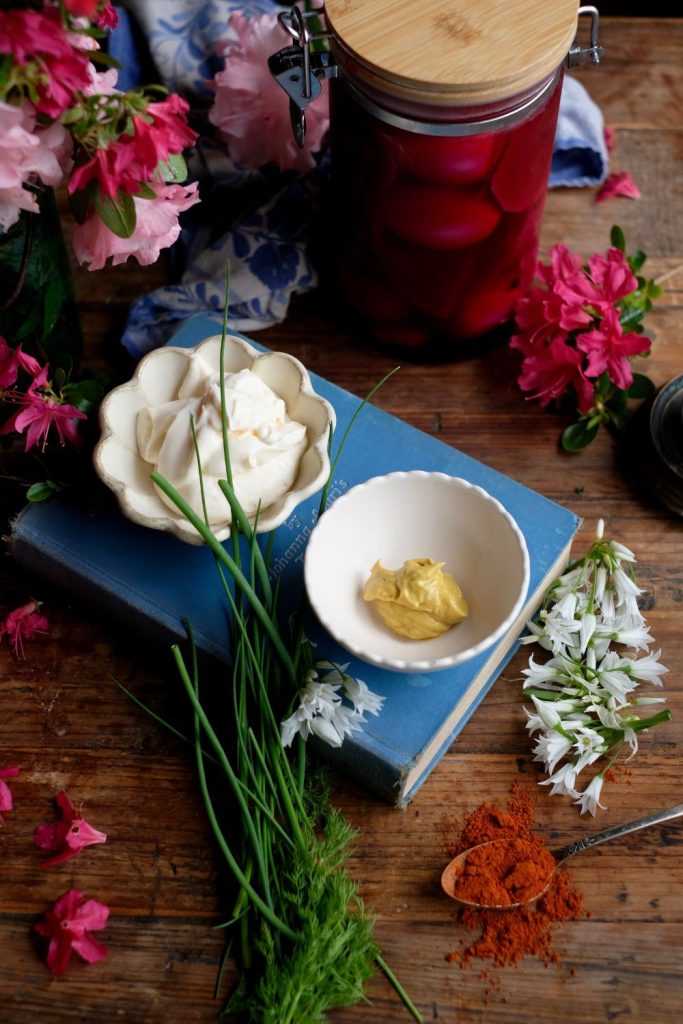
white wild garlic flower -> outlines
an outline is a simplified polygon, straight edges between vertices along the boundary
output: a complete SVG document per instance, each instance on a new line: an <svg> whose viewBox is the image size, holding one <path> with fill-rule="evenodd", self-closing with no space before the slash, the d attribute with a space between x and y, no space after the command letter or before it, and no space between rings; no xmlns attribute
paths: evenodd
<svg viewBox="0 0 683 1024"><path fill-rule="evenodd" d="M534 761L542 762L549 777L540 783L551 786L550 793L570 796L583 812L595 815L597 808L605 807L600 801L606 770L622 750L633 757L638 748L638 733L671 718L667 710L642 719L637 710L642 706L663 701L662 697L638 697L634 695L641 682L660 686L667 669L660 661L661 651L649 652L653 641L636 601L642 593L633 576L634 553L619 542L604 539L604 520L598 522L595 541L585 557L572 564L549 589L537 621L526 624L530 634L522 638L523 644L536 644L551 655L543 663L530 656L527 668L523 670L525 695L533 700L534 712L525 708L527 732L535 736L533 749ZM593 776L581 792L576 788L580 772L606 758L606 767ZM631 657L628 652L647 652L640 657Z"/></svg>

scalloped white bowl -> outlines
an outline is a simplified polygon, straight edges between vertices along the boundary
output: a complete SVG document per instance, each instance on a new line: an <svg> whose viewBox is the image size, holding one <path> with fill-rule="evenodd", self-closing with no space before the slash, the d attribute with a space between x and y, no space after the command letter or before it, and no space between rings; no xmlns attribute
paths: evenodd
<svg viewBox="0 0 683 1024"><path fill-rule="evenodd" d="M130 381L112 390L103 401L100 411L101 437L94 451L95 468L99 476L117 495L121 509L126 517L146 527L169 532L184 541L201 545L202 540L190 523L161 500L150 478L153 467L141 458L138 450L136 427L138 413L145 407L173 401L195 353L215 370L219 369L221 337L217 335L206 339L192 348L165 347L154 350L142 359ZM300 459L297 476L291 488L278 500L260 510L257 533L270 531L285 521L296 506L323 486L329 474L328 440L330 427L335 421L334 410L329 403L314 392L307 370L299 360L289 354L274 352L262 353L237 336L227 335L224 362L225 371L231 373L247 368L255 373L284 400L289 416L306 426L308 444ZM230 533L230 510L226 500L226 521L212 526L213 533L221 541Z"/></svg>
<svg viewBox="0 0 683 1024"><path fill-rule="evenodd" d="M334 502L311 533L303 567L308 598L322 625L342 646L362 660L396 672L435 672L467 661L486 650L505 634L519 615L527 593L529 581L529 558L525 540L515 520L497 499L466 480L436 472L411 471L375 477L355 487ZM410 558L427 558L445 562L444 569L456 579L471 607L467 618L434 639L415 641L398 636L384 623L371 602L363 601L362 590L376 559L394 571Z"/></svg>

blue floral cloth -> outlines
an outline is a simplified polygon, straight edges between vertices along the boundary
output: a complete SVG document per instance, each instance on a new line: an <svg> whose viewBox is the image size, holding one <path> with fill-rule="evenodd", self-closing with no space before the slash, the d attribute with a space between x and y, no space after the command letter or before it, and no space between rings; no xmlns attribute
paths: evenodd
<svg viewBox="0 0 683 1024"><path fill-rule="evenodd" d="M189 160L191 178L199 180L202 202L184 215L182 236L173 251L175 283L145 294L133 304L122 341L135 358L165 342L183 319L200 312L214 317L220 324L226 293L226 264L230 263L230 322L235 329L248 332L270 326L285 319L292 295L314 287L318 280L307 246L316 198L326 177L326 160L306 175L280 175L268 168L256 173L237 166L207 133ZM230 38L227 19L237 10L249 17L285 8L269 0L128 0L117 29L111 33L110 52L123 65L119 77L121 89L160 79L168 88L186 95L199 112L199 130L208 123L200 118L211 99L210 81L222 65L216 54L218 41ZM600 184L608 173L602 114L581 84L567 76L564 83L549 187L581 187ZM227 229L216 237L215 224L228 200L238 208Z"/></svg>

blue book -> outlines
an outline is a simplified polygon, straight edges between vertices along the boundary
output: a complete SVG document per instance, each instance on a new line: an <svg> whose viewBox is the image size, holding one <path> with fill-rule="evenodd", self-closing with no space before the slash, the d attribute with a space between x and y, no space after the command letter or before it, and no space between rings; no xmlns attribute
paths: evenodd
<svg viewBox="0 0 683 1024"><path fill-rule="evenodd" d="M380 716L369 716L362 732L348 736L338 750L317 742L319 753L366 788L404 808L454 740L515 651L527 620L534 615L550 582L564 570L579 520L576 515L523 485L369 404L354 425L331 485L332 498L373 476L403 470L440 471L476 483L500 500L516 520L525 537L530 555L530 583L526 602L507 634L490 649L467 663L429 675L396 674L354 659L316 624L312 626L319 656L350 666L347 671L386 698ZM75 597L154 641L173 642L186 640L185 619L191 622L198 647L213 658L229 660L228 613L212 554L205 548L189 545L165 533L137 526L115 510L93 517L63 503L29 505L14 521L11 537L12 553L21 564L71 591ZM281 595L286 606L296 607L303 586L302 569L306 542L315 523L319 501L319 494L301 504L275 534L271 568L281 579ZM361 399L312 374L313 388L334 406L337 418L336 437L341 437ZM213 319L200 315L185 322L170 343L188 347L221 330Z"/></svg>

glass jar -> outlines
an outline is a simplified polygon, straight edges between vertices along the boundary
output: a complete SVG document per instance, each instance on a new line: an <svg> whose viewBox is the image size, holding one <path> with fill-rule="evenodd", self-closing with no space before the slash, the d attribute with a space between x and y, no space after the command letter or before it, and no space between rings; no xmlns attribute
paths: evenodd
<svg viewBox="0 0 683 1024"><path fill-rule="evenodd" d="M593 19L590 49L572 48L579 10L574 0L520 0L516 4L491 0L479 7L463 0L416 0L398 6L385 0L327 0L325 9L330 55L307 52L308 78L332 77L330 123L332 170L332 245L335 281L364 335L383 345L434 350L441 356L458 355L465 343L479 339L509 322L518 298L528 288L533 275L553 147L565 60L600 60L595 8L581 8ZM305 49L310 48L306 30L293 31L293 16L289 31ZM298 117L305 117L306 97Z"/></svg>
<svg viewBox="0 0 683 1024"><path fill-rule="evenodd" d="M6 232L0 231L0 332L14 349L20 342L23 350L54 367L64 362L64 357L74 364L80 356L82 340L70 272L69 259L64 243L56 200L52 188L42 187L36 189L38 212L21 211L18 220Z"/></svg>

